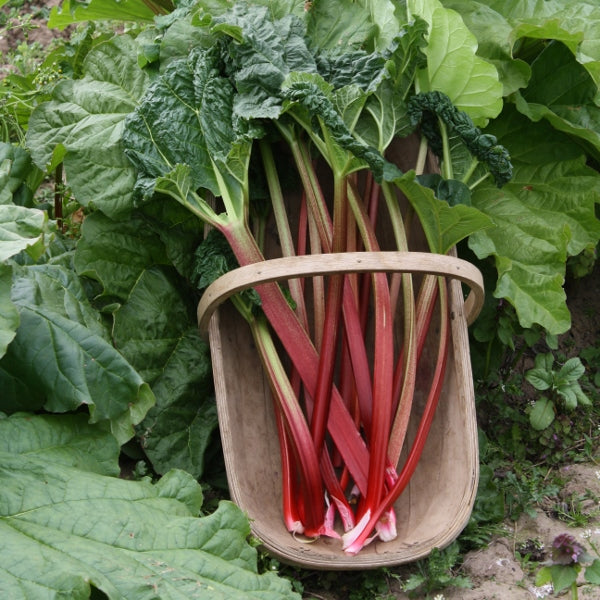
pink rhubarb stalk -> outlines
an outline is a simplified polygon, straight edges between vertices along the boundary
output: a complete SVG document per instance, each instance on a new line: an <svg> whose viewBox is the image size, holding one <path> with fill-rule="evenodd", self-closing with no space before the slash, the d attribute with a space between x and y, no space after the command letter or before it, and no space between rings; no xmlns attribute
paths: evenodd
<svg viewBox="0 0 600 600"><path fill-rule="evenodd" d="M449 324L449 311L445 279L438 277L440 303L441 307L440 316L440 334L437 359L433 380L422 417L417 432L407 459L395 483L378 507L371 511L368 519L364 519L351 531L342 536L344 551L349 554L357 554L371 539L372 531L384 513L392 506L408 484L416 468L422 453L435 413L443 385L447 361L450 329Z"/></svg>

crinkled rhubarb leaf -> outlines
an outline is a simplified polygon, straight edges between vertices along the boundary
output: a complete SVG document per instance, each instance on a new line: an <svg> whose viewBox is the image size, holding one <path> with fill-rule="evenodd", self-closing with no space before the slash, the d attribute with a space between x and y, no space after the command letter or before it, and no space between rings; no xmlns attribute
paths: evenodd
<svg viewBox="0 0 600 600"><path fill-rule="evenodd" d="M532 123L512 109L507 109L491 130L505 147L510 148L514 169L513 179L500 190L490 185L479 187L472 196L473 205L492 219L496 227L472 234L468 243L479 258L494 256L498 273L498 280L494 296L505 299L515 306L522 327L530 327L535 323L542 325L549 333L560 334L569 329L570 319L563 288L566 257L579 254L587 245L595 245L600 238L600 224L595 216L594 207L600 192L600 179L597 173L585 165L585 157L578 145L543 122Z"/></svg>
<svg viewBox="0 0 600 600"><path fill-rule="evenodd" d="M157 181L161 184L157 190L171 195L185 206L192 191L204 187L219 196L226 187L226 212L232 217L243 218L246 209L247 183L251 144L234 126L238 122L233 115L234 90L230 82L213 70L211 60L217 60L208 52L196 47L188 59L172 61L160 78L153 82L139 107L127 120L123 138L127 154L138 169L140 176L139 184L152 192ZM217 217L205 202L198 208L202 217L213 222ZM168 181L160 181L164 175Z"/></svg>
<svg viewBox="0 0 600 600"><path fill-rule="evenodd" d="M123 35L98 45L85 58L83 79L61 81L54 88L52 100L41 104L32 113L26 138L34 161L42 170L52 163L55 152L64 157L65 172L77 200L85 206L94 205L111 217L132 208L134 195L135 171L124 153L121 139L124 117L134 110L147 84L147 75L138 67L136 43L130 37Z"/></svg>
<svg viewBox="0 0 600 600"><path fill-rule="evenodd" d="M150 85L139 107L127 118L123 138L126 154L140 172L150 179L159 177L171 171L176 164L183 163L193 166L193 182L195 187L203 187L217 193L218 188L199 117L200 108L204 99L205 86L210 82L210 71L208 62L204 71L199 73L200 85L196 87L196 76L193 63L186 58L172 61L161 76ZM194 53L205 55L204 50L198 49ZM218 121L221 115L218 111L214 117ZM231 127L226 120L222 127Z"/></svg>
<svg viewBox="0 0 600 600"><path fill-rule="evenodd" d="M417 19L403 27L402 34L388 64L389 77L383 80L381 84L374 93L370 94L360 117L354 129L354 133L363 141L383 153L395 137L404 137L410 133L410 126L406 114L406 96L416 76L417 70L424 65L425 59L422 49L425 43L424 36L427 31L427 23L421 19Z"/></svg>
<svg viewBox="0 0 600 600"><path fill-rule="evenodd" d="M110 600L143 598L217 600L222 599L299 600L287 581L269 573L257 574L256 552L246 541L249 531L248 521L235 505L224 501L212 515L198 519L202 498L200 487L190 474L177 470L171 471L155 484L145 481L129 481L100 473L107 469L113 474L119 448L108 435L82 436L77 425L87 434L86 425L75 417L54 418L26 415L0 420L0 551L3 558L0 568L0 591L3 597L16 600L68 598L72 600L89 599L93 588L100 589ZM89 455L111 458L107 468Z"/></svg>
<svg viewBox="0 0 600 600"><path fill-rule="evenodd" d="M269 12L266 7L238 5L228 13L214 20L220 24L214 29L235 27L239 34L238 43L228 45L228 51L235 73L236 96L234 106L235 113L244 118L277 118L281 112L281 99L278 94L281 84L289 72L296 70L316 72L314 57L306 46L304 23L294 15L288 15L274 21L269 18Z"/></svg>

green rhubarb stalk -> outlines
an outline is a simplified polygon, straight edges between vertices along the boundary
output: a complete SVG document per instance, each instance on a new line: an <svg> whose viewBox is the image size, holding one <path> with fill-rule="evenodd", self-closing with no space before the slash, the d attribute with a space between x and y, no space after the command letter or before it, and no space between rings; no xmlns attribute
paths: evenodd
<svg viewBox="0 0 600 600"><path fill-rule="evenodd" d="M262 160L270 195L273 212L283 256L294 256L296 253L293 238L289 224L284 198L279 180L271 145L262 139L259 144ZM304 327L308 332L308 319L306 311L302 282L298 277L288 281L291 296L296 306L296 312Z"/></svg>
<svg viewBox="0 0 600 600"><path fill-rule="evenodd" d="M314 228L319 234L320 244L324 252L334 252L333 245L334 225L329 214L318 179L314 170L313 162L306 144L301 141L296 132L295 128L278 123L279 128L291 149L295 164L298 170L306 197L309 213ZM363 331L360 324L355 294L350 284L350 280L346 276L344 283L342 305L343 316L347 334L352 341L349 346L361 412L364 417L363 424L366 428L370 428L372 396L370 367L364 342ZM325 322L324 318L320 327L316 327L317 335L320 342ZM318 306L319 300L315 298L315 306Z"/></svg>
<svg viewBox="0 0 600 600"><path fill-rule="evenodd" d="M412 275L408 273L401 273L403 297L404 318L403 327L403 345L398 364L404 364L401 380L402 384L399 399L393 420L388 447L388 457L392 465L396 465L399 460L409 422L416 383L417 363L415 302ZM388 182L383 182L381 187L389 214L397 249L401 251L408 251L408 243L405 228L396 194Z"/></svg>

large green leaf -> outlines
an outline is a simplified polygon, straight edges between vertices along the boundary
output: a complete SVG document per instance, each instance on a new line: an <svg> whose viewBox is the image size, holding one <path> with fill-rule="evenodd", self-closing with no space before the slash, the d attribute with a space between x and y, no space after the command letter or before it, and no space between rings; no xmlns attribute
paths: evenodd
<svg viewBox="0 0 600 600"><path fill-rule="evenodd" d="M44 233L48 214L41 210L8 204L0 204L0 263L24 250L28 251L32 257L38 258L44 249Z"/></svg>
<svg viewBox="0 0 600 600"><path fill-rule="evenodd" d="M48 264L40 264L25 267L16 270L13 279L11 293L11 299L18 307L42 307L48 314L54 313L85 326L93 334L104 338L108 341L110 339L98 313L89 303L86 293L75 273L71 270L60 265Z"/></svg>
<svg viewBox="0 0 600 600"><path fill-rule="evenodd" d="M19 316L17 308L11 300L10 296L10 292L12 284L12 268L7 265L0 264L0 358L4 355L9 344L14 338L19 322Z"/></svg>
<svg viewBox="0 0 600 600"><path fill-rule="evenodd" d="M218 425L216 406L212 393L212 374L209 349L207 345L199 336L196 325L192 325L181 336L166 358L162 373L152 383L152 389L158 402L150 410L139 428L139 437L146 454L157 472L163 473L172 468L182 468L199 479L203 476L205 468L205 454L211 442Z"/></svg>
<svg viewBox="0 0 600 600"><path fill-rule="evenodd" d="M142 445L158 473L174 467L183 468L197 477L202 475L204 453L213 431L217 426L215 407L212 397L212 373L208 345L199 337L192 304L176 286L172 273L158 268L149 268L142 273L125 302L115 313L113 332L116 346L151 385L157 401L139 428Z"/></svg>
<svg viewBox="0 0 600 600"><path fill-rule="evenodd" d="M0 141L0 204L9 204L13 203L21 206L30 205L35 190L41 182L43 174L33 165L29 153L22 147Z"/></svg>
<svg viewBox="0 0 600 600"><path fill-rule="evenodd" d="M98 45L87 55L84 65L85 78L61 81L54 88L52 100L41 104L32 113L26 138L34 161L43 170L52 163L54 155L64 156L65 173L78 201L85 206L91 204L109 215L116 215L132 208L135 171L124 154L121 139L124 118L133 111L147 84L147 75L138 67L136 43L129 36L123 35Z"/></svg>
<svg viewBox="0 0 600 600"><path fill-rule="evenodd" d="M151 22L154 18L155 14L148 5L148 3L141 0L93 0L86 2L63 0L60 7L55 6L51 8L48 24L50 28L56 27L62 29L71 24L84 21L115 20L142 22Z"/></svg>
<svg viewBox="0 0 600 600"><path fill-rule="evenodd" d="M526 86L530 75L529 65L523 60L513 56L513 42L512 35L513 27L504 12L498 12L502 7L495 11L489 4L472 0L444 0L444 6L459 13L472 33L476 36L478 43L478 54L496 66L503 86L503 93L505 97L521 88ZM505 7L509 3L503 3Z"/></svg>
<svg viewBox="0 0 600 600"><path fill-rule="evenodd" d="M256 551L245 542L249 532L247 518L230 502L222 502L216 512L198 519L202 498L200 487L190 475L182 471L170 471L155 485L147 481L128 481L98 473L104 469L93 457L99 454L106 456L111 442L100 435L83 438L73 417L68 421L71 426L59 425L60 420L29 416L24 424L21 416L0 421L0 549L3 559L0 569L0 591L2 597L17 600L68 598L74 600L89 599L93 587L100 590L109 598L133 600L143 598L216 600L223 599L298 600L299 596L291 591L289 582L271 573L257 574ZM111 463L117 462L118 448L113 442ZM54 446L45 451L52 439Z"/></svg>
<svg viewBox="0 0 600 600"><path fill-rule="evenodd" d="M501 59L508 68L499 67L506 72L515 67L518 62L512 60L511 55L519 50L519 41L523 38L532 38L542 40L558 40L567 45L579 63L583 65L592 77L598 87L600 83L600 5L594 0L584 0L576 2L569 0L488 0L484 2L456 0L444 3L461 13L471 29L478 37L482 55L491 59ZM519 60L521 70L525 65Z"/></svg>
<svg viewBox="0 0 600 600"><path fill-rule="evenodd" d="M565 132L589 142L594 149L596 156L600 156L600 108L595 102L597 87L590 75L583 66L578 63L573 55L563 43L552 42L538 55L532 65L532 74L528 87L516 95L516 106L524 114L534 121L538 121L543 118L547 119L557 130Z"/></svg>
<svg viewBox="0 0 600 600"><path fill-rule="evenodd" d="M372 43L378 31L369 11L365 9L364 2L355 2L349 3L338 0L331 1L325 0L316 0L307 14L307 22L308 34L314 49L332 49L346 51Z"/></svg>
<svg viewBox="0 0 600 600"><path fill-rule="evenodd" d="M146 204L143 208L144 217L148 220L151 228L158 236L163 244L168 261L172 264L183 277L189 280L194 269L194 253L200 240L205 237L205 225L198 219L190 219L189 211L185 207L169 198L159 197L156 201Z"/></svg>
<svg viewBox="0 0 600 600"><path fill-rule="evenodd" d="M34 457L59 465L80 469L107 476L118 476L120 472L118 459L119 453L119 446L116 438L97 426L89 424L85 415L81 414L55 415L34 415L27 413L19 413L0 420L0 452L7 452Z"/></svg>
<svg viewBox="0 0 600 600"><path fill-rule="evenodd" d="M498 281L494 296L508 299L515 307L522 327L530 327L536 322L554 334L564 333L571 325L563 288L567 256L579 254L587 245L595 245L600 237L600 224L595 215L594 206L600 192L600 178L597 172L587 167L580 147L542 122L534 124L512 109L506 110L491 130L510 151L514 167L514 176L512 181L499 190L491 185L480 187L473 193L472 204L494 220L495 227L472 235L468 243L479 257L494 256L498 273Z"/></svg>
<svg viewBox="0 0 600 600"><path fill-rule="evenodd" d="M114 435L122 443L134 435L133 425L140 422L155 400L149 387L118 351L104 338L105 332L87 301L79 283L73 273L61 266L42 265L19 269L14 275L11 299L18 308L20 321L16 334L0 364L0 386L3 390L0 407L4 412L44 409L54 412L68 412L87 404L91 422L108 421Z"/></svg>
<svg viewBox="0 0 600 600"><path fill-rule="evenodd" d="M162 473L173 467L183 468L198 478L202 475L204 453L216 424L208 346L198 335L190 290L176 275L173 270L166 267L165 249L179 263L185 262L180 253L192 254L191 243L199 238L199 231L168 227L166 222L180 218L179 205L172 203L171 211L164 199L147 207L156 218L162 217L162 228L157 228L150 217L136 213L128 220L116 222L99 213L92 214L84 222L81 239L76 249L75 264L79 273L97 279L102 284L102 297L118 299L120 306L114 313L113 335L116 346L152 388L157 401L138 428L140 440L155 470Z"/></svg>
<svg viewBox="0 0 600 600"><path fill-rule="evenodd" d="M186 298L183 291L178 289L172 270L157 267L151 267L141 272L127 299L114 313L113 337L116 345L148 382L153 382L163 369L165 361L164 356L170 353L183 333L193 321L193 307L190 298Z"/></svg>
<svg viewBox="0 0 600 600"><path fill-rule="evenodd" d="M394 180L395 185L406 195L418 216L427 240L431 252L445 254L456 244L476 231L490 227L492 223L489 217L477 209L463 204L451 206L446 201L438 200L434 195L433 191L415 182L413 177L410 173Z"/></svg>
<svg viewBox="0 0 600 600"><path fill-rule="evenodd" d="M457 12L444 8L439 0L409 0L408 5L409 14L419 16L428 22L430 26L427 46L424 51L427 57L427 67L419 77L420 91L438 90L446 94L458 108L466 112L477 125L482 125L499 114L502 108L502 87L495 67L477 55L477 41Z"/></svg>
<svg viewBox="0 0 600 600"><path fill-rule="evenodd" d="M126 220L115 221L96 211L85 218L81 230L81 237L76 248L74 264L79 275L91 278L101 283L103 290L103 295L120 301L125 300L141 273L146 267L156 264L167 264L164 247L156 232L142 216L136 213Z"/></svg>

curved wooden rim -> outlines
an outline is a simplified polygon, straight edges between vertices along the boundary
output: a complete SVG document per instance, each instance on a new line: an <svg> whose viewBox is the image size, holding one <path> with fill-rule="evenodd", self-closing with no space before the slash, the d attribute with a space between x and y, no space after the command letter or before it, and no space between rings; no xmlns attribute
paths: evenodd
<svg viewBox="0 0 600 600"><path fill-rule="evenodd" d="M447 276L461 281L470 287L470 292L464 303L464 312L468 325L473 322L481 310L484 300L483 278L481 272L471 263L453 256L420 252L384 251L386 252L352 252L306 255L271 259L237 268L221 276L206 289L198 306L198 325L202 335L206 335L211 317L220 304L239 291L262 284L301 277L342 273L365 272L410 272L434 275Z"/></svg>

